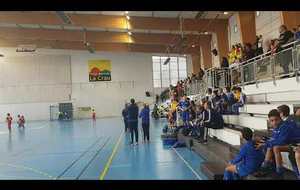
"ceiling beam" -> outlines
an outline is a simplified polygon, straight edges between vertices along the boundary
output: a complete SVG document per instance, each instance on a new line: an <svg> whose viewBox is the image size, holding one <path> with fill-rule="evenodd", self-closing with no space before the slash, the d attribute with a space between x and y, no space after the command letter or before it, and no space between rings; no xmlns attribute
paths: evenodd
<svg viewBox="0 0 300 190"><path fill-rule="evenodd" d="M117 16L85 14L65 14L69 17L73 24L73 26L78 26L88 28L95 28L118 29L127 29L128 26L130 29L153 30L157 30L176 31L180 30L178 18L168 18L146 17L141 17L131 16L131 17L128 23L127 20L124 16ZM38 12L15 12L11 13L2 11L0 14L0 23L17 24L25 24L58 25L62 25L64 24L60 18L53 12L44 12L46 13ZM184 31L202 31L204 30L212 32L216 32L217 28L226 26L227 28L228 21L227 19L184 19L183 27ZM213 20L213 24L208 24Z"/></svg>
<svg viewBox="0 0 300 190"><path fill-rule="evenodd" d="M134 52L157 53L166 53L165 50L165 45L154 44L150 45L139 44L135 44L113 43L91 43L91 47L92 47L97 51L121 52ZM1 48L2 47L16 47L21 44L30 44L28 43L36 44L37 49L38 48L57 49L62 49L83 50L87 50L83 43L79 42L62 41L42 40L30 40L26 39L20 40L8 40L0 39ZM198 53L196 49L197 48L193 48L188 50L184 52L169 52L172 53L177 53L196 54Z"/></svg>
<svg viewBox="0 0 300 190"><path fill-rule="evenodd" d="M87 42L104 43L118 43L141 44L162 44L166 45L173 44L175 39L180 37L180 35L168 34L152 34L134 33L131 37L125 32L102 32L86 31ZM77 30L71 30L37 29L28 29L10 28L0 27L0 38L8 39L12 39L43 40L54 40L67 41L84 42L84 32ZM187 41L189 45L201 43L201 42L208 43L211 38L211 35L184 35L187 37Z"/></svg>

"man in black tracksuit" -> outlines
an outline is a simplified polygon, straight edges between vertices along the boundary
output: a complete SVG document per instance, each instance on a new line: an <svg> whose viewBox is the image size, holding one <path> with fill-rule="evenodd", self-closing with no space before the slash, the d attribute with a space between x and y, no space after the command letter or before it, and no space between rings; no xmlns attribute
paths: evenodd
<svg viewBox="0 0 300 190"><path fill-rule="evenodd" d="M135 104L135 100L133 99L130 100L131 104L128 107L127 111L128 115L128 125L130 129L131 135L131 145L133 145L134 137L135 135L136 145L138 144L138 117L139 109L137 105Z"/></svg>

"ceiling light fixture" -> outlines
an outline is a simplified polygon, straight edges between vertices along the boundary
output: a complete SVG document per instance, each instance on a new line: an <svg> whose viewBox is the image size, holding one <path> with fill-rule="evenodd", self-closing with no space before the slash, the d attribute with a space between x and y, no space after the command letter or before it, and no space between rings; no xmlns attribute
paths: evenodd
<svg viewBox="0 0 300 190"><path fill-rule="evenodd" d="M126 15L128 16L126 16L127 20L130 20L130 16Z"/></svg>
<svg viewBox="0 0 300 190"><path fill-rule="evenodd" d="M224 15L228 15L228 12L223 12Z"/></svg>
<svg viewBox="0 0 300 190"><path fill-rule="evenodd" d="M193 48L196 46L193 44L192 47Z"/></svg>
<svg viewBox="0 0 300 190"><path fill-rule="evenodd" d="M125 14L128 14L130 12L126 11L125 10Z"/></svg>
<svg viewBox="0 0 300 190"><path fill-rule="evenodd" d="M203 33L206 35L208 35L208 32L206 31Z"/></svg>

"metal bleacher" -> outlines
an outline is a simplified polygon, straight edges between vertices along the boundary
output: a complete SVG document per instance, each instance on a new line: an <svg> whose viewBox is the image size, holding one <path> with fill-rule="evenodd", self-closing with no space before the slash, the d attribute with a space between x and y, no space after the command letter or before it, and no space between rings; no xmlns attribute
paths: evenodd
<svg viewBox="0 0 300 190"><path fill-rule="evenodd" d="M223 115L225 125L223 129L209 129L209 140L208 145L199 144L195 141L192 149L207 159L200 169L212 179L220 179L225 167L224 163L229 160L232 156L238 152L241 144L241 128L246 127L250 128L254 131L254 135L264 136L269 135L271 131L268 126L267 114L271 109L275 109L280 105L285 104L289 106L292 114L295 107L300 107L300 85L299 81L300 67L300 46L298 42L293 42L291 47L283 51L290 52L289 56L292 56L292 59L286 59L290 65L289 73L278 72L280 68L277 58L273 57L287 56L287 52L282 56L280 52L274 55L265 54L252 59L233 68L225 69L210 69L206 71L203 82L207 83L203 86L210 88L232 86L241 86L243 91L247 96L247 103L240 110L240 115ZM292 170L291 164L288 158L288 153L282 153L284 166L289 170ZM241 75L235 81L233 70L238 70ZM199 90L198 94L203 96L206 89L194 88ZM196 92L192 91L192 99L196 97L200 99ZM268 67L266 70L260 68L262 64ZM286 179L294 179L289 177ZM248 68L253 67L252 70Z"/></svg>

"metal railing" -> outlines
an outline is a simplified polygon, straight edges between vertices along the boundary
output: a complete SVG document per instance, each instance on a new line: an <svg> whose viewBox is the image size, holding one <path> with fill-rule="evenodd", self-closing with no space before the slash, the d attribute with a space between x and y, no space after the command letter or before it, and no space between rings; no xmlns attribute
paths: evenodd
<svg viewBox="0 0 300 190"><path fill-rule="evenodd" d="M295 75L298 81L298 76L300 72L300 41L295 41L290 43L283 46L283 50L277 53L273 54L270 52L263 54L238 64L233 65L232 64L228 70L222 69L209 69L205 71L207 86L212 88L217 87L233 86L237 85L242 86L268 80L275 80L282 77Z"/></svg>
<svg viewBox="0 0 300 190"><path fill-rule="evenodd" d="M300 73L300 41L295 41L288 44L285 44L280 52L272 54L270 51L245 61L237 64L232 65L227 69L213 68L205 70L205 74L202 80L196 80L189 84L184 87L184 92L188 95L194 95L199 94L204 95L207 88L214 88L218 87L223 88L227 86L243 86L249 84L256 84L263 81L273 80L274 82L278 79L285 76L290 76L295 75L297 80Z"/></svg>

